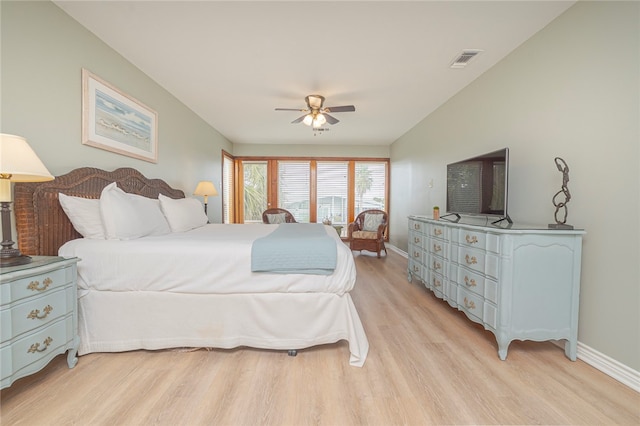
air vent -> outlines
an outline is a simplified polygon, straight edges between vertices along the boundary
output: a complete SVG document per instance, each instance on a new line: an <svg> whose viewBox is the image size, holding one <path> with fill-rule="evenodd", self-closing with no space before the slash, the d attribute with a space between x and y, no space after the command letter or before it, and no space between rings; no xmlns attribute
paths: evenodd
<svg viewBox="0 0 640 426"><path fill-rule="evenodd" d="M457 56L451 64L450 68L458 69L463 68L475 57L483 51L479 49L465 49L461 54Z"/></svg>

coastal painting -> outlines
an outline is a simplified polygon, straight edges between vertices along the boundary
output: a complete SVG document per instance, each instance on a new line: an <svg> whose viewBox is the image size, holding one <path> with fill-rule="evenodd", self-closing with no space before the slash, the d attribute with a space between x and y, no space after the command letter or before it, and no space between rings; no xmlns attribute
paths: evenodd
<svg viewBox="0 0 640 426"><path fill-rule="evenodd" d="M83 135L82 140L83 144L147 161L156 163L158 159L157 142L157 113L136 99L126 94L87 70L82 68L83 105L82 130Z"/></svg>

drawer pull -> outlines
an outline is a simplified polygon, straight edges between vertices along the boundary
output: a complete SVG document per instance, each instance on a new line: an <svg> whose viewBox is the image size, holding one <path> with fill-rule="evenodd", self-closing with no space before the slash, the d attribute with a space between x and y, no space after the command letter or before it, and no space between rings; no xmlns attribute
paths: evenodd
<svg viewBox="0 0 640 426"><path fill-rule="evenodd" d="M418 258L420 257L421 253L418 251L414 251L413 253L413 257Z"/></svg>
<svg viewBox="0 0 640 426"><path fill-rule="evenodd" d="M439 262L435 261L434 260L433 265L434 269L437 270L441 269L442 267L442 266Z"/></svg>
<svg viewBox="0 0 640 426"><path fill-rule="evenodd" d="M442 230L438 228L437 228L435 229L434 230L434 235L439 236L442 234Z"/></svg>
<svg viewBox="0 0 640 426"><path fill-rule="evenodd" d="M414 237L414 243L420 243L420 238L418 237Z"/></svg>
<svg viewBox="0 0 640 426"><path fill-rule="evenodd" d="M442 247L440 245L436 244L433 245L434 251L435 253L436 251L436 253L441 251L442 249Z"/></svg>
<svg viewBox="0 0 640 426"><path fill-rule="evenodd" d="M420 224L416 223L414 225L414 229L416 230L420 230L421 228Z"/></svg>
<svg viewBox="0 0 640 426"><path fill-rule="evenodd" d="M465 257L466 263L470 265L475 264L477 264L477 260L475 256L471 256L471 257L467 254Z"/></svg>
<svg viewBox="0 0 640 426"><path fill-rule="evenodd" d="M476 236L472 236L466 235L466 242L469 244L474 244L478 242L478 240Z"/></svg>
<svg viewBox="0 0 640 426"><path fill-rule="evenodd" d="M30 319L43 319L47 317L53 310L53 306L48 305L43 308L43 313L44 314L40 315L40 311L37 309L32 310L28 315L27 318Z"/></svg>
<svg viewBox="0 0 640 426"><path fill-rule="evenodd" d="M420 269L419 266L415 265L413 267L414 272L419 272Z"/></svg>
<svg viewBox="0 0 640 426"><path fill-rule="evenodd" d="M464 301L465 308L473 310L476 308L475 304L473 301L469 301L465 296Z"/></svg>
<svg viewBox="0 0 640 426"><path fill-rule="evenodd" d="M465 284L469 287L473 287L477 285L475 279L469 279L468 275L467 277L466 275L464 279Z"/></svg>
<svg viewBox="0 0 640 426"><path fill-rule="evenodd" d="M43 282L43 285L41 287L39 281L31 281L27 287L29 290L36 291L45 291L53 282L51 278L45 278Z"/></svg>
<svg viewBox="0 0 640 426"><path fill-rule="evenodd" d="M53 340L51 337L47 337L43 342L44 347L41 349L39 349L40 345L40 343L36 343L32 344L30 348L28 349L28 353L31 353L42 352L46 351Z"/></svg>
<svg viewBox="0 0 640 426"><path fill-rule="evenodd" d="M434 286L437 287L441 287L442 285L442 284L439 279L434 278L433 283L434 281Z"/></svg>

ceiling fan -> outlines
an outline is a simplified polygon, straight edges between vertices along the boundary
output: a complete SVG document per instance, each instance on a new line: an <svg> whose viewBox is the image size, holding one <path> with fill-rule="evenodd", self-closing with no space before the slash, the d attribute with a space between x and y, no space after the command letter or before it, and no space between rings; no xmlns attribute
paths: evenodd
<svg viewBox="0 0 640 426"><path fill-rule="evenodd" d="M276 111L300 111L306 113L290 123L294 124L302 122L307 126L311 126L316 130L326 123L333 125L340 121L328 113L347 112L351 112L355 111L355 106L351 105L328 107L323 107L325 99L322 95L309 95L304 98L308 108L302 109L275 108Z"/></svg>

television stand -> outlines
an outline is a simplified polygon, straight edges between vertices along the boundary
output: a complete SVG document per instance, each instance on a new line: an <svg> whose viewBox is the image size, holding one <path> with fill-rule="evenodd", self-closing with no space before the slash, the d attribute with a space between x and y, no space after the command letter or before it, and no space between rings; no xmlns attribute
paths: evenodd
<svg viewBox="0 0 640 426"><path fill-rule="evenodd" d="M491 223L492 225L496 225L501 222L506 220L509 224L513 224L513 222L508 215L505 215L505 216L499 219L492 222Z"/></svg>
<svg viewBox="0 0 640 426"><path fill-rule="evenodd" d="M461 219L461 216L457 213L449 213L439 217L442 219L446 218L450 216L455 216L455 219L445 219L451 222L456 223Z"/></svg>

